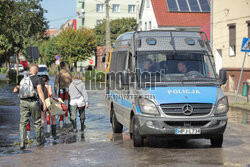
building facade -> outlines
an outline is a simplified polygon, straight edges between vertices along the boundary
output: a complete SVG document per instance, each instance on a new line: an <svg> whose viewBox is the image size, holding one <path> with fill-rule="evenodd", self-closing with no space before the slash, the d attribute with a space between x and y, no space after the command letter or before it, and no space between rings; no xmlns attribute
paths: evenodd
<svg viewBox="0 0 250 167"><path fill-rule="evenodd" d="M206 25L210 23L210 5L209 0L142 0L140 9L139 14L139 22L138 31L145 31L154 29L175 30L189 30L198 31ZM209 31L210 31L209 25Z"/></svg>
<svg viewBox="0 0 250 167"><path fill-rule="evenodd" d="M105 6L105 0L77 0L77 29L78 29L83 26L89 28L93 28L97 25L101 23L102 23L106 16L105 11L106 11ZM110 8L109 13L111 21L112 20L120 18L129 18L131 17L136 18L138 6L139 5L141 0L110 0L109 4Z"/></svg>
<svg viewBox="0 0 250 167"><path fill-rule="evenodd" d="M243 37L250 38L250 0L239 1L231 0L213 0L212 3L212 29L213 53L215 57L216 67L217 73L221 68L227 70L228 81L225 87L225 91L235 92L237 88L238 83L245 53L241 51ZM250 55L248 52L247 54L244 66L244 70L240 86L240 93L242 89L243 81L247 81L250 77Z"/></svg>

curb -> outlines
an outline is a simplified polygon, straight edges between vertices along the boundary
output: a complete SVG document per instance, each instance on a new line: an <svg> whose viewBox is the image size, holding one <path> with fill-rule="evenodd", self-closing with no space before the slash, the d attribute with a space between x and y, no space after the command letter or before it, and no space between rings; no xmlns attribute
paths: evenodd
<svg viewBox="0 0 250 167"><path fill-rule="evenodd" d="M228 106L233 109L245 110L246 111L250 112L250 109L245 107L239 106L230 106L232 105Z"/></svg>

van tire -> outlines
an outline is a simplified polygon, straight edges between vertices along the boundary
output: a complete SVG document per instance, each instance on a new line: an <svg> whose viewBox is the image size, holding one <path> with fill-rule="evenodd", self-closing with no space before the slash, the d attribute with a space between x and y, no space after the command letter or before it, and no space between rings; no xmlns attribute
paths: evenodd
<svg viewBox="0 0 250 167"><path fill-rule="evenodd" d="M212 147L222 147L223 141L223 135L220 135L220 136L213 138L210 139L210 140Z"/></svg>
<svg viewBox="0 0 250 167"><path fill-rule="evenodd" d="M143 137L140 135L138 127L136 121L135 117L133 117L132 120L132 126L133 130L131 131L133 131L132 135L133 143L134 147L143 147L144 141Z"/></svg>
<svg viewBox="0 0 250 167"><path fill-rule="evenodd" d="M122 133L123 127L124 126L117 121L114 111L113 113L112 111L112 125L113 133Z"/></svg>

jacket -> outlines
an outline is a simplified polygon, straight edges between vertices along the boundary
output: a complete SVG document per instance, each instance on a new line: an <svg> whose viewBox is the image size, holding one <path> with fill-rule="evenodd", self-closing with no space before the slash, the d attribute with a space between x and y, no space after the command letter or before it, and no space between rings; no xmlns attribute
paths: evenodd
<svg viewBox="0 0 250 167"><path fill-rule="evenodd" d="M58 72L57 72L55 80L54 89L54 90L58 90L57 89L59 83L59 88L62 89L69 88L69 86L72 81L72 76L70 72L65 68L63 68Z"/></svg>
<svg viewBox="0 0 250 167"><path fill-rule="evenodd" d="M84 82L80 80L76 79L74 80L73 80L69 87L69 93L71 100L75 99L79 99L83 94L83 101L86 103L84 104L88 103L88 98L87 93L86 91Z"/></svg>

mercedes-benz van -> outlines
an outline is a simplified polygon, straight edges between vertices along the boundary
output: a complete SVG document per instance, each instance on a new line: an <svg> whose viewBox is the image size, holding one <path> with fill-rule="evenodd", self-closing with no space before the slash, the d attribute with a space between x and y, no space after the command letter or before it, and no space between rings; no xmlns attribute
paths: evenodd
<svg viewBox="0 0 250 167"><path fill-rule="evenodd" d="M214 59L205 32L199 32L161 31L143 31L141 32L131 32L120 35L115 42L111 58L107 80L108 97L108 101L110 113L110 119L114 133L122 133L123 126L127 127L129 131L135 147L143 146L144 142L144 138L151 136L163 137L169 139L203 138L210 139L212 146L221 147L223 143L223 136L227 123L228 101L220 86L226 83L226 71L220 70L218 75L215 69Z"/></svg>

